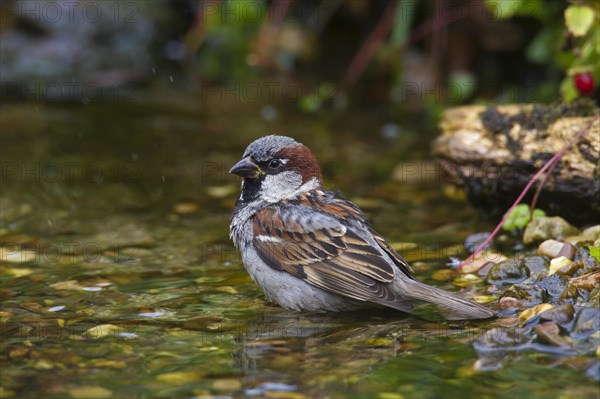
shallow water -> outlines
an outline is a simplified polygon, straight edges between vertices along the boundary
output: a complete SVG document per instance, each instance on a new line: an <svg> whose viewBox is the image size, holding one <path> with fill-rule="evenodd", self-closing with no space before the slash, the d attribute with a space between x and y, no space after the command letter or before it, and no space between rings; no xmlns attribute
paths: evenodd
<svg viewBox="0 0 600 399"><path fill-rule="evenodd" d="M97 397L134 398L208 397L331 398L354 397L361 398L516 397L539 398L595 397L597 384L576 369L577 357L571 357L572 367L550 354L516 353L510 365L486 373L473 370L478 357L470 342L497 322L428 322L391 311L344 314L293 313L267 303L246 274L228 236L228 223L240 182L226 173L252 139L268 133L290 134L314 149L323 167L327 187L338 189L365 209L376 229L408 258L420 279L452 290L451 275L438 272L447 269L448 256L464 256L461 245L467 235L492 228L439 178L431 164L416 162L427 157L429 141L433 133L408 121L399 124L392 135L382 133L382 127L394 119L380 111L351 115L303 115L281 109L274 122L261 119L259 106L234 104L207 104L195 99L169 93L140 103L55 106L28 104L5 105L1 111L2 205L0 232L3 245L0 292L2 299L0 397L31 398ZM395 166L404 163L400 181L389 179Z"/></svg>

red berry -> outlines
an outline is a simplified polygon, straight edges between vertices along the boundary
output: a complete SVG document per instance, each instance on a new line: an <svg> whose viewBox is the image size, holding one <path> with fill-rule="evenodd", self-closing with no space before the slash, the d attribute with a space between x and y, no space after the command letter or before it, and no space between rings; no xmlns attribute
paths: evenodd
<svg viewBox="0 0 600 399"><path fill-rule="evenodd" d="M592 74L589 72L585 72L581 73L576 73L573 78L574 80L574 84L579 93L583 95L590 95L594 90L594 80Z"/></svg>

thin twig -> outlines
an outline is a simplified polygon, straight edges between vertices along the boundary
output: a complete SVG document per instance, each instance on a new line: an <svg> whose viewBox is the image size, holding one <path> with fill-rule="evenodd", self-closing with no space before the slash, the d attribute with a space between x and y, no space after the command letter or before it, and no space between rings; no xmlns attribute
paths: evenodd
<svg viewBox="0 0 600 399"><path fill-rule="evenodd" d="M484 242L464 261L459 266L459 272L464 265L470 263L489 243L496 235L512 211L521 201L535 182L540 176L554 165L565 154L568 149L582 137L585 133L589 131L594 122L600 119L600 113L591 119L589 123L585 126L566 144L534 175L509 209L505 214L500 222Z"/></svg>
<svg viewBox="0 0 600 399"><path fill-rule="evenodd" d="M540 193L546 182L551 175L553 170L559 162L555 162L548 170L541 180L540 181L532 200L530 206L530 220L533 220L533 216L534 212Z"/></svg>
<svg viewBox="0 0 600 399"><path fill-rule="evenodd" d="M342 92L346 92L363 72L376 51L381 45L391 30L395 13L395 8L398 2L392 1L384 11L380 19L352 61L346 73L343 78L340 88Z"/></svg>

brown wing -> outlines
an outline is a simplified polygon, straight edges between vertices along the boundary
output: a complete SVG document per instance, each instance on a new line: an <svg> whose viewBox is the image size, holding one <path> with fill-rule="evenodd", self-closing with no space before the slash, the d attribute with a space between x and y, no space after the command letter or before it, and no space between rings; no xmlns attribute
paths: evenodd
<svg viewBox="0 0 600 399"><path fill-rule="evenodd" d="M254 238L253 243L261 259L275 269L285 271L311 284L331 292L359 300L379 303L407 311L409 306L385 284L392 281L399 270L387 260L378 248L372 246L363 237L368 231L366 225L363 232L355 224L347 223L349 219L362 220L362 215L358 209L353 206L344 209L342 202L323 202L317 207L314 202L314 194L311 200L306 196L292 204L283 204L262 210L255 215L253 220ZM307 200L311 207L303 206Z"/></svg>
<svg viewBox="0 0 600 399"><path fill-rule="evenodd" d="M342 219L359 221L364 223L366 217L359 208L349 201L344 199L333 193L321 190L313 190L310 194L306 194L297 201L301 204L306 204ZM414 279L414 272L408 263L376 232L372 228L367 228L381 248L406 275Z"/></svg>

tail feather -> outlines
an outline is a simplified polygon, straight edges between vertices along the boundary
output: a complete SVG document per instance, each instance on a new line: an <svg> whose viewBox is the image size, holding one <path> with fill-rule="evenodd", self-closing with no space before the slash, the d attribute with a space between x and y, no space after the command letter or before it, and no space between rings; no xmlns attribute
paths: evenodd
<svg viewBox="0 0 600 399"><path fill-rule="evenodd" d="M438 288L430 286L415 280L404 280L396 283L399 293L405 298L427 302L436 305L447 319L452 320L475 319L485 319L499 316L498 313L477 303Z"/></svg>

